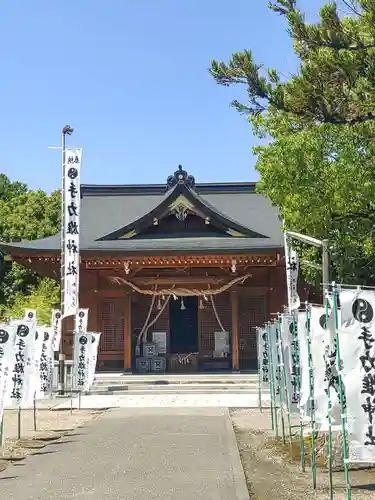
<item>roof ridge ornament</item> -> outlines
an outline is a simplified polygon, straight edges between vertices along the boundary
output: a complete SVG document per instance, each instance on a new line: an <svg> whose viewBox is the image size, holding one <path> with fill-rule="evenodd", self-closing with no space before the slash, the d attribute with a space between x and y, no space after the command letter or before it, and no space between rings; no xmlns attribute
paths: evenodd
<svg viewBox="0 0 375 500"><path fill-rule="evenodd" d="M168 176L167 181L167 186L168 190L176 186L177 184L181 185L185 185L193 189L195 188L195 180L194 176L188 174L188 172L183 169L181 165L179 165L177 170L175 171L173 175Z"/></svg>

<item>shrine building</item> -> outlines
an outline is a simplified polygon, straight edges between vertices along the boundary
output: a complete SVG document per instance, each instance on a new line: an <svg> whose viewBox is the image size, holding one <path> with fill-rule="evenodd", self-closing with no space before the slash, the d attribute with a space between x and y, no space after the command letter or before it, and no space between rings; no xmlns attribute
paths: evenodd
<svg viewBox="0 0 375 500"><path fill-rule="evenodd" d="M97 367L98 371L148 371L187 372L230 370L251 370L257 367L256 327L271 318L273 313L282 312L286 299L286 279L283 236L278 210L267 198L256 193L256 183L196 183L194 177L180 167L164 184L120 185L81 185L80 272L80 307L89 308L88 331L102 332ZM13 260L41 275L60 280L60 234L38 240L0 245L1 252L12 256ZM63 321L65 353L71 360L72 346L73 316Z"/></svg>

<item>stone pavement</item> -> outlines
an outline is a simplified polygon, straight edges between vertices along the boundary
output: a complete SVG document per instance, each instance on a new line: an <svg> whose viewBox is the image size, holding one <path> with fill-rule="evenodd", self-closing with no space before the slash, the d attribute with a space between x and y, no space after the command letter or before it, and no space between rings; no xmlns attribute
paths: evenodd
<svg viewBox="0 0 375 500"><path fill-rule="evenodd" d="M81 408L86 409L115 408L152 408L165 407L184 408L211 407L234 408L238 407L245 408L258 408L258 394L245 393L243 392L238 394L227 394L223 393L211 394L168 394L126 395L94 395L82 396L81 401ZM270 398L268 394L262 394L262 406L268 406ZM55 407L59 409L70 407L72 401L67 401ZM78 408L78 398L74 398L73 403L74 408Z"/></svg>
<svg viewBox="0 0 375 500"><path fill-rule="evenodd" d="M249 500L248 494L234 434L227 409L217 408L194 409L188 408L164 408L142 409L112 409L77 431L76 435L67 437L49 446L37 456L30 456L18 466L12 466L0 474L0 486L2 497L14 500L71 500L77 498L96 500L157 500Z"/></svg>

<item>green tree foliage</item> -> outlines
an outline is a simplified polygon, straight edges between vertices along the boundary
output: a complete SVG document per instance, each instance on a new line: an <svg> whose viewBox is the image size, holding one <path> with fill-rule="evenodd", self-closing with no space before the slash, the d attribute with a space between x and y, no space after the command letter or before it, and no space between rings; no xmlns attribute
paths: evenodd
<svg viewBox="0 0 375 500"><path fill-rule="evenodd" d="M284 82L275 69L265 69L255 62L251 51L235 53L228 63L212 61L210 72L218 84L226 86L241 84L247 89L247 102L232 101L232 105L240 112L247 115L256 135L270 140L266 146L255 147L255 152L258 156L257 168L261 175L258 190L267 196L279 207L287 228L320 238L327 237L330 241L334 271L337 279L347 282L375 283L374 229L375 225L375 165L374 161L375 107L375 0L343 1L340 6L347 8L348 14L340 17L338 6L332 1L320 10L320 23L307 24L295 0L280 0L269 7L286 18L300 64L299 73ZM319 258L315 249L301 248L303 259L313 261ZM313 268L304 268L310 281L321 278Z"/></svg>
<svg viewBox="0 0 375 500"><path fill-rule="evenodd" d="M60 207L61 199L59 190L49 195L42 191L28 191L25 184L10 181L6 175L0 174L0 241L7 242L36 239L53 235L59 230ZM16 298L18 293L26 295L32 292L41 282L40 278L29 270L15 263L4 260L0 270L0 303L10 305Z"/></svg>

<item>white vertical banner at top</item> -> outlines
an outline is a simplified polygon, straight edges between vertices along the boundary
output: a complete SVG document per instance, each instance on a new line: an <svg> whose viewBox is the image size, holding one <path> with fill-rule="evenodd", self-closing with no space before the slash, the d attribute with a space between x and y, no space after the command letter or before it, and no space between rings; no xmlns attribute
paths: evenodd
<svg viewBox="0 0 375 500"><path fill-rule="evenodd" d="M9 393L14 362L14 356L17 327L16 325L0 324L0 421L2 420L6 399Z"/></svg>
<svg viewBox="0 0 375 500"><path fill-rule="evenodd" d="M88 309L86 308L87 309L80 308L77 313L75 317L75 332L78 334L85 333L87 332L88 320Z"/></svg>
<svg viewBox="0 0 375 500"><path fill-rule="evenodd" d="M261 383L268 384L269 382L269 349L266 328L257 328L257 335L258 355L258 359L259 367L260 371Z"/></svg>
<svg viewBox="0 0 375 500"><path fill-rule="evenodd" d="M34 309L26 309L24 315L24 319L30 321L36 321L36 310Z"/></svg>
<svg viewBox="0 0 375 500"><path fill-rule="evenodd" d="M343 378L347 416L349 444L349 462L366 463L375 463L375 295L373 291L365 291L357 291L350 298L349 294L340 295L340 303L348 299L344 313L346 321L339 331L340 345L340 351L343 363ZM347 314L350 302L352 314L350 319Z"/></svg>
<svg viewBox="0 0 375 500"><path fill-rule="evenodd" d="M92 336L90 345L89 349L88 380L88 384L87 391L91 388L94 382L98 351L101 333L94 332L90 332Z"/></svg>
<svg viewBox="0 0 375 500"><path fill-rule="evenodd" d="M285 253L286 275L287 286L288 306L290 311L298 309L300 306L300 299L298 293L298 285L299 265L299 261L298 256L296 252L293 248L289 239L284 232Z"/></svg>
<svg viewBox="0 0 375 500"><path fill-rule="evenodd" d="M66 317L77 314L79 303L79 277L80 255L79 243L80 235L80 180L82 149L65 149L64 176L64 194L63 192L64 212L63 243L63 293L62 316Z"/></svg>
<svg viewBox="0 0 375 500"><path fill-rule="evenodd" d="M89 363L90 349L92 338L92 334L88 333L82 333L74 332L74 353L73 376L73 380L74 388L79 391L86 391L89 383Z"/></svg>
<svg viewBox="0 0 375 500"><path fill-rule="evenodd" d="M27 389L26 384L26 374L30 372L33 366L32 364L34 358L36 338L36 325L35 321L19 320L14 322L17 326L16 342L15 345L13 371L11 383L10 399L20 405L23 399Z"/></svg>
<svg viewBox="0 0 375 500"><path fill-rule="evenodd" d="M52 313L51 323L53 331L53 340L52 338L53 351L55 352L59 351L61 337L62 321L62 315L60 310L54 309L53 308Z"/></svg>

